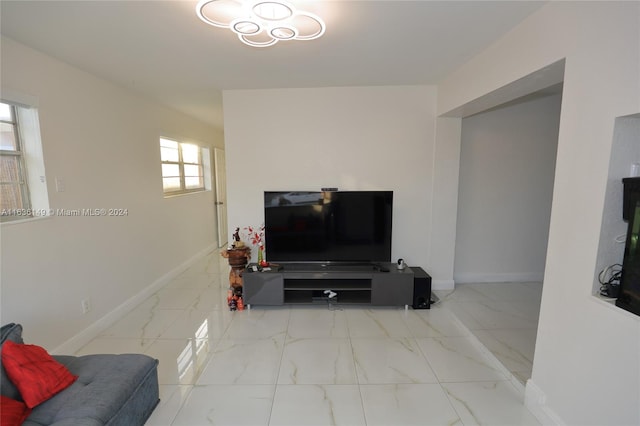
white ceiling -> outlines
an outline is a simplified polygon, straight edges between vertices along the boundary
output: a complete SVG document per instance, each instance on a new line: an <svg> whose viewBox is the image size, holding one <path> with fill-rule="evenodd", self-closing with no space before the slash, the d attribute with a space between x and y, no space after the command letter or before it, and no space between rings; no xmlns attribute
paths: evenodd
<svg viewBox="0 0 640 426"><path fill-rule="evenodd" d="M177 0L169 1L138 0L134 1L62 1L0 0L0 32L4 35L117 84L138 92L222 129L222 89L243 89L436 84L446 75L473 57L544 4L539 1L456 1L312 0L293 2L298 7L322 16L327 26L325 36L313 41L289 41L265 48L255 48L243 45L231 31L206 25L195 14L196 1Z"/></svg>

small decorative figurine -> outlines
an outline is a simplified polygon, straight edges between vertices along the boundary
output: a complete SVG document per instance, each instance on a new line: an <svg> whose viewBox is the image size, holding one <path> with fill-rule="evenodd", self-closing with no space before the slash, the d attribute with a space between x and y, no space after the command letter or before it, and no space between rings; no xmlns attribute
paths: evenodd
<svg viewBox="0 0 640 426"><path fill-rule="evenodd" d="M244 310L244 305L242 297L242 287L230 287L228 291L227 297L227 301L230 311L236 311L236 310L240 311Z"/></svg>
<svg viewBox="0 0 640 426"><path fill-rule="evenodd" d="M238 311L243 311L244 309L243 297L242 296L243 288L241 287L238 287L234 288L234 295L236 299L237 307Z"/></svg>
<svg viewBox="0 0 640 426"><path fill-rule="evenodd" d="M234 242L232 247L235 248L242 248L244 245L245 244L241 241L239 231L240 233L240 228L238 227L236 227L233 237Z"/></svg>

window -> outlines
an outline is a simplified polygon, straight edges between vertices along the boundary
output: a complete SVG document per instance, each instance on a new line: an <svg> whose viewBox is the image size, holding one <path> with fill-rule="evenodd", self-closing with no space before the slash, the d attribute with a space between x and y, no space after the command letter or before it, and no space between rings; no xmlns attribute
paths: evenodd
<svg viewBox="0 0 640 426"><path fill-rule="evenodd" d="M0 222L5 223L50 215L48 195L37 108L30 106L35 103L33 99L22 96L27 102L0 101Z"/></svg>
<svg viewBox="0 0 640 426"><path fill-rule="evenodd" d="M2 220L6 220L18 216L24 218L21 212L26 214L31 210L24 152L21 141L17 117L16 106L0 102L0 207L3 213Z"/></svg>
<svg viewBox="0 0 640 426"><path fill-rule="evenodd" d="M183 143L164 138L160 138L161 159L162 165L163 190L165 195L173 195L177 194L201 191L205 190L205 181L203 159L203 150L198 145Z"/></svg>

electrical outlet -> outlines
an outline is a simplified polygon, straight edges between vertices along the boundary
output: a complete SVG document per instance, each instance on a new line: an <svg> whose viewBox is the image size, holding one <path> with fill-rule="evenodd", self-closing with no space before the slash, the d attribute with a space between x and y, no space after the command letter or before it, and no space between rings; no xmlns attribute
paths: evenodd
<svg viewBox="0 0 640 426"><path fill-rule="evenodd" d="M91 309L90 303L89 299L85 299L81 301L82 311L83 314L87 314Z"/></svg>

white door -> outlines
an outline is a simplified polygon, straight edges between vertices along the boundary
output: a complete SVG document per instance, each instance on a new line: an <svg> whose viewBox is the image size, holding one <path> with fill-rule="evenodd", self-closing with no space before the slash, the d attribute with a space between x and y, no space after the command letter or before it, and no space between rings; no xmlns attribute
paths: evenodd
<svg viewBox="0 0 640 426"><path fill-rule="evenodd" d="M218 148L214 148L215 185L216 196L215 199L217 214L218 243L220 248L227 246L228 240L227 210L226 207L226 167L224 150Z"/></svg>

